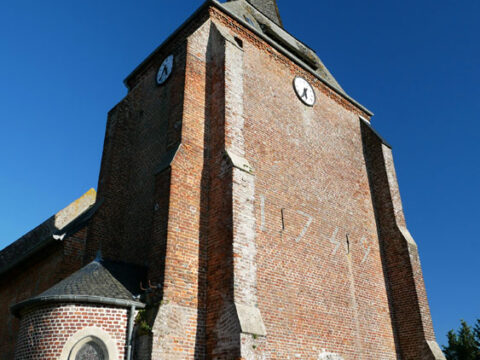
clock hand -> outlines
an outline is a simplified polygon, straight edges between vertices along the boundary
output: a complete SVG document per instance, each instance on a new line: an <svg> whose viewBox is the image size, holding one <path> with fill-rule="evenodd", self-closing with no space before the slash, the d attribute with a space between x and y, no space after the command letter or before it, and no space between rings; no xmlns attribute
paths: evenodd
<svg viewBox="0 0 480 360"><path fill-rule="evenodd" d="M164 78L164 76L167 76L167 68L168 67L164 66L161 76L161 78Z"/></svg>
<svg viewBox="0 0 480 360"><path fill-rule="evenodd" d="M307 101L308 99L308 88L304 88L304 89L303 93L301 97L306 99Z"/></svg>

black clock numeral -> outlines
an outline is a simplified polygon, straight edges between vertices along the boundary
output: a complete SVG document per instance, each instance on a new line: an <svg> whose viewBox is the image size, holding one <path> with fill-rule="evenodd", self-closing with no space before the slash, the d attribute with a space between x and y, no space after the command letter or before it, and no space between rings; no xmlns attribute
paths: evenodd
<svg viewBox="0 0 480 360"><path fill-rule="evenodd" d="M301 97L306 99L307 101L308 99L308 88L304 88L304 89L303 93Z"/></svg>

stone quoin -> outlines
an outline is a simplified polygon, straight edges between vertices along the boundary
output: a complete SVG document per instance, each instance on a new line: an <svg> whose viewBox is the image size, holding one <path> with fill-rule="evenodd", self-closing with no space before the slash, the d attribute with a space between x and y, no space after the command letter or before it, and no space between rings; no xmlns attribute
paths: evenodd
<svg viewBox="0 0 480 360"><path fill-rule="evenodd" d="M418 249L406 226L390 146L371 126L372 112L347 95L314 51L284 30L276 0L233 0L222 3L209 0L125 79L128 94L109 112L97 192L92 190L0 252L0 360L57 359L140 359L244 359L425 360L444 359L435 339L420 263Z"/></svg>

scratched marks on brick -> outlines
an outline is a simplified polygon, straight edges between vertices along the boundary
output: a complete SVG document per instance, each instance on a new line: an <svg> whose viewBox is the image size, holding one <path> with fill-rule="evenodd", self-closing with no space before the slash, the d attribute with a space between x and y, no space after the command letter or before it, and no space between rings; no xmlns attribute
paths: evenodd
<svg viewBox="0 0 480 360"><path fill-rule="evenodd" d="M299 233L293 237L296 243L299 243L307 239L309 231L314 223L314 217L303 211L297 209L296 213L306 220L305 221ZM342 243L339 239L340 226L336 226L331 235L326 237L330 244L334 246L330 254L332 256L336 256ZM360 264L365 264L372 250L372 244L366 236L362 236L359 241L360 245L359 251L363 251L363 256ZM260 232L267 232L266 217L266 195L260 195ZM352 251L354 251L354 241L349 239L349 234L345 231L346 243L346 252L347 256ZM280 232L285 231L285 209L282 208L280 212L282 228Z"/></svg>
<svg viewBox="0 0 480 360"><path fill-rule="evenodd" d="M341 244L340 242L336 240L337 235L339 230L338 226L334 231L330 239L329 238L330 243L334 244L335 246L334 250L332 251L332 255L335 255L337 252Z"/></svg>
<svg viewBox="0 0 480 360"><path fill-rule="evenodd" d="M297 211L297 213L307 218L307 221L301 232L295 240L297 243L301 241L307 232L309 228L313 221L313 217L308 214L301 211Z"/></svg>
<svg viewBox="0 0 480 360"><path fill-rule="evenodd" d="M370 253L371 249L371 245L366 238L366 237L363 236L360 241L360 242L364 248L365 253L361 263L364 264L366 261Z"/></svg>

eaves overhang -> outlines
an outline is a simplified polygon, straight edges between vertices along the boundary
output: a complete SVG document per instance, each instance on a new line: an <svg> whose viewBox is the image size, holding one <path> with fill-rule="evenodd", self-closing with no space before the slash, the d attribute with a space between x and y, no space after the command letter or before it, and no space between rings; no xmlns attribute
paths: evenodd
<svg viewBox="0 0 480 360"><path fill-rule="evenodd" d="M81 295L60 295L56 296L50 296L38 297L20 302L14 305L9 309L14 316L18 317L23 309L25 309L37 306L54 303L70 303L104 305L126 308L133 306L137 308L145 308L145 304L141 302L133 300L126 300L97 296Z"/></svg>

